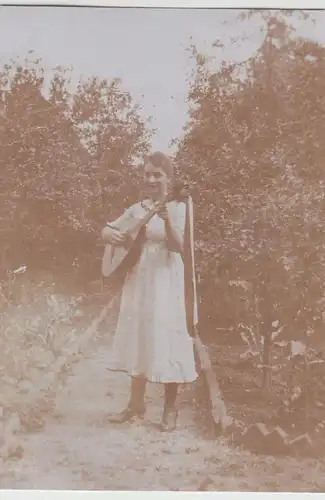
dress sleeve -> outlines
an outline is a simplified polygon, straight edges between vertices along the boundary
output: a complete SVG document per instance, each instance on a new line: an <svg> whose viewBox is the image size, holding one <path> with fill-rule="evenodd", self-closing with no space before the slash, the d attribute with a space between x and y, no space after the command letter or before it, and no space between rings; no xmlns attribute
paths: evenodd
<svg viewBox="0 0 325 500"><path fill-rule="evenodd" d="M128 225L134 217L134 206L131 206L124 211L122 215L113 221L109 221L107 222L107 226L121 230L127 229Z"/></svg>

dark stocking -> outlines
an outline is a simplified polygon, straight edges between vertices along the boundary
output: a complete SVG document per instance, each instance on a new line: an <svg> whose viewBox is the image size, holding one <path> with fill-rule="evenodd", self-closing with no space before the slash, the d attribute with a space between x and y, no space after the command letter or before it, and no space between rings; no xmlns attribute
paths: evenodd
<svg viewBox="0 0 325 500"><path fill-rule="evenodd" d="M145 406L144 402L146 386L146 379L141 377L131 377L131 392L129 404L129 407L131 407L135 410L140 413L144 412L144 406Z"/></svg>
<svg viewBox="0 0 325 500"><path fill-rule="evenodd" d="M178 390L178 384L176 383L168 383L166 384L165 385L165 407L168 408L174 408L176 401Z"/></svg>

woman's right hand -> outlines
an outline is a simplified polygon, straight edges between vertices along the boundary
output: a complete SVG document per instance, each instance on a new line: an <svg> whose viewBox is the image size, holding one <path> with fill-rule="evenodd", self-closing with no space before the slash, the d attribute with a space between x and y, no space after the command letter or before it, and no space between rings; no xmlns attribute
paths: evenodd
<svg viewBox="0 0 325 500"><path fill-rule="evenodd" d="M112 231L110 237L110 238L112 245L118 246L122 246L126 241L127 237L126 233L124 233L116 229L112 229Z"/></svg>
<svg viewBox="0 0 325 500"><path fill-rule="evenodd" d="M103 229L102 233L102 237L111 244L117 246L122 246L125 242L127 238L127 235L121 231L117 229L115 229L107 226Z"/></svg>

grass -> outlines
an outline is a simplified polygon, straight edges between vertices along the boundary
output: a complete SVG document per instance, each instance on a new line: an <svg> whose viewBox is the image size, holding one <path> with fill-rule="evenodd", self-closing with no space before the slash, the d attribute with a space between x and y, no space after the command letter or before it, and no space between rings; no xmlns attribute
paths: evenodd
<svg viewBox="0 0 325 500"><path fill-rule="evenodd" d="M313 392L309 389L309 401L307 411L303 399L294 407L289 415L280 411L283 407L283 402L288 396L288 368L283 359L283 369L274 370L272 383L268 389L262 388L262 369L252 360L244 360L239 357L245 350L245 345L223 345L210 345L210 352L223 396L230 415L244 429L255 423L262 422L275 426L279 425L293 438L308 432L314 443L313 452L314 456L324 457L325 443L325 430L316 426L325 419L325 397L323 385L324 375L315 371L313 375L314 384ZM302 387L303 375L298 373L298 367L295 367L296 383ZM316 370L322 369L323 365L314 365ZM273 363L278 364L281 359L275 359Z"/></svg>
<svg viewBox="0 0 325 500"><path fill-rule="evenodd" d="M63 293L64 286L60 286L50 277L34 276L34 279L18 279L16 283L17 289L12 299L2 304L0 346L0 420L6 421L12 413L18 412L21 416L29 392L42 378L65 348L79 336L101 309L101 298L90 289L88 295L79 294L77 290L69 289L69 296ZM246 350L244 345L209 345L223 395L231 416L245 426L256 422L268 420L280 405L285 393L285 389L281 373L275 373L271 389L267 392L261 390L261 370L252 363L240 360L240 355ZM265 478L265 491L275 491L284 490L285 480L278 470L271 481ZM236 454L246 453L240 449L231 448L232 462L229 466L229 475L233 476L237 472L231 469L237 464ZM197 427L204 430L202 405L197 413ZM293 477L297 475L297 482L303 482L302 473L293 461ZM250 454L246 461L253 467L261 459ZM325 450L325 436L317 441ZM324 412L322 408L316 419L324 418ZM184 404L188 404L189 392L185 397ZM103 301L107 300L103 294ZM244 484L240 487L245 490ZM250 473L246 470L245 475Z"/></svg>
<svg viewBox="0 0 325 500"><path fill-rule="evenodd" d="M22 410L26 398L29 392L48 370L62 352L80 333L80 324L84 314L82 304L84 299L82 295L70 296L63 295L54 281L48 279L35 282L26 278L19 277L11 288L11 295L9 300L2 294L0 348L0 405L4 419L13 412Z"/></svg>
<svg viewBox="0 0 325 500"><path fill-rule="evenodd" d="M86 418L83 429L75 424L75 412L83 417L86 412L80 411L76 401L83 402L89 413L88 418L98 419L108 404L106 394L109 388L113 394L112 404L122 405L126 397L124 385L118 376L105 379L106 343L99 359L91 354L75 367L81 373L70 381L76 391L72 402L69 389L64 396L64 389L59 396L66 421L70 419L66 437L74 436L74 441L66 448L84 446L89 471L103 488L109 480L109 486L118 489L120 485L118 478L107 480L107 472L118 475L123 464L142 464L147 476L147 489L153 489L154 477L159 478L159 485L165 488L196 489L207 475L212 481L211 490L258 491L324 491L324 462L319 460L300 460L292 458L260 457L238 447L231 446L222 439L206 441L199 436L203 427L202 410L196 412L193 406L189 407L189 400L193 395L189 386L181 394L182 413L188 411L193 412L197 421L191 432L186 429L190 418L184 416L183 427L172 447L160 442L163 437L145 429L134 436L129 425L120 430L120 442L118 432L108 432L105 426L91 433ZM67 345L75 339L98 313L101 308L100 298L92 291L85 297L72 290L67 297L51 278L43 279L38 277L33 280L24 280L18 288L22 293L2 310L0 349L0 399L7 418L13 411L22 411L29 389L47 372L48 368ZM283 392L279 374L274 380L272 391L264 394L260 389L261 371L253 365L238 362L240 353L245 350L245 346L213 345L211 351L220 383L231 416L247 424L269 417L280 402ZM61 451L56 449L58 436L54 432L51 464L58 474L56 461L61 459ZM20 463L19 468L25 467L25 474L29 475L31 455L35 450L32 446ZM126 481L127 490L132 487L132 481L139 482L138 476L130 476L132 469L131 465L120 480ZM40 457L43 453L44 434L34 433L32 441L40 444ZM101 470L97 462L101 457L114 456L119 462L110 459ZM74 454L72 452L70 465L64 465L65 472L76 467ZM51 427L55 430L58 423L49 419L48 434ZM170 464L175 460L175 470L170 471ZM43 469L44 479L48 472ZM124 399L117 404L117 398ZM97 452L102 448L102 456Z"/></svg>

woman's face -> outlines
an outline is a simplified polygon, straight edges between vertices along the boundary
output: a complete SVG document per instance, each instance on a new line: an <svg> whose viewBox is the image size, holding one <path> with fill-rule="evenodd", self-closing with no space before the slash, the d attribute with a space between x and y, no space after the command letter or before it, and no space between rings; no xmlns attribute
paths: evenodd
<svg viewBox="0 0 325 500"><path fill-rule="evenodd" d="M144 173L144 177L147 189L150 196L154 199L159 199L163 198L167 196L169 183L169 179L165 171L162 169L154 166L150 163L145 165Z"/></svg>

